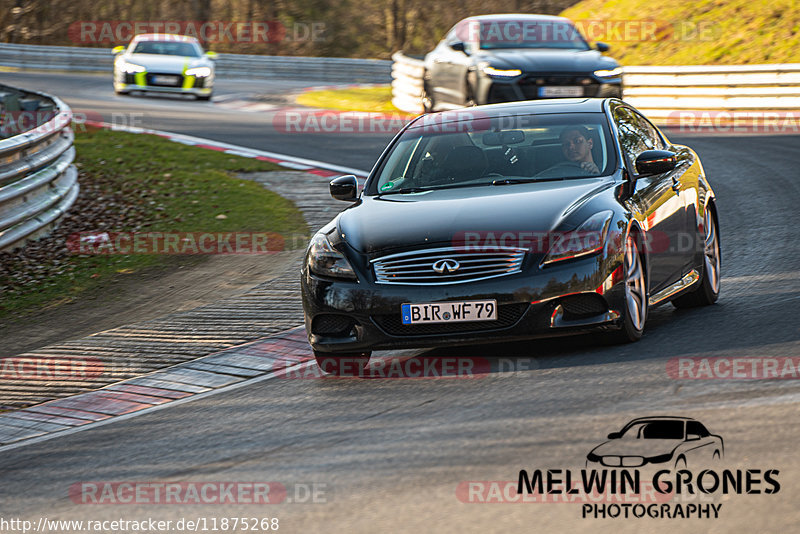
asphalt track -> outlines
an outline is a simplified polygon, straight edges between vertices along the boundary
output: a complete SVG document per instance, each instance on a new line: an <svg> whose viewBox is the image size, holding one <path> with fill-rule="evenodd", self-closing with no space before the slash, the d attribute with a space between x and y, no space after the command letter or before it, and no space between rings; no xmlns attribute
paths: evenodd
<svg viewBox="0 0 800 534"><path fill-rule="evenodd" d="M331 380L270 380L89 430L5 452L0 457L0 514L4 518L99 519L279 517L282 532L674 532L795 532L799 523L800 465L798 458L800 383L796 380L676 380L667 373L667 362L676 357L800 357L800 248L796 240L800 196L797 136L671 135L671 140L691 145L700 155L718 197L723 253L722 295L714 307L679 312L669 305L652 311L642 341L629 346L597 347L591 337L441 350L426 355L506 358L506 369L469 379ZM777 494L716 495L721 506L719 519L582 519L580 504L525 503L501 504L462 503L456 488L468 481L516 481L519 469L582 468L587 452L632 418L655 414L695 417L725 439L725 469L778 469L781 488ZM3 73L1 82L56 93L75 108L143 113L145 127L177 132L365 169L370 167L389 136L280 134L270 127L270 113L251 114L193 102L114 96L104 78L53 74ZM148 482L277 481L288 486L316 483L326 502L259 505L78 505L68 498L70 485L84 481ZM297 86L276 84L221 84L219 95L251 91L284 92Z"/></svg>

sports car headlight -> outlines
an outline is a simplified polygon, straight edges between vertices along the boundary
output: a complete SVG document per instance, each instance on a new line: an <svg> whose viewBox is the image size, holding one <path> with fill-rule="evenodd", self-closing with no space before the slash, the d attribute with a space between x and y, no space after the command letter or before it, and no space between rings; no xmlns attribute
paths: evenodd
<svg viewBox="0 0 800 534"><path fill-rule="evenodd" d="M646 458L647 463L664 463L670 461L672 458L673 454L671 451L670 453Z"/></svg>
<svg viewBox="0 0 800 534"><path fill-rule="evenodd" d="M607 210L598 213L589 218L575 230L570 232L551 234L549 250L541 264L544 265L597 253L603 249L613 214L612 210Z"/></svg>
<svg viewBox="0 0 800 534"><path fill-rule="evenodd" d="M195 67L185 71L185 75L190 76L201 77L205 77L210 76L212 70L208 67Z"/></svg>
<svg viewBox="0 0 800 534"><path fill-rule="evenodd" d="M351 266L343 254L334 249L330 244L325 234L317 233L312 239L309 245L306 257L306 265L311 272L322 276L355 280L356 276Z"/></svg>
<svg viewBox="0 0 800 534"><path fill-rule="evenodd" d="M122 70L126 73L130 74L141 73L146 72L146 67L136 64L127 62L123 62L122 66Z"/></svg>
<svg viewBox="0 0 800 534"><path fill-rule="evenodd" d="M485 66L482 70L485 74L491 77L504 78L512 78L521 75L522 71L518 69L511 69L505 70L499 69L489 66Z"/></svg>
<svg viewBox="0 0 800 534"><path fill-rule="evenodd" d="M621 76L623 71L621 67L619 67L612 69L608 70L604 69L594 71L594 75L600 78L617 78Z"/></svg>

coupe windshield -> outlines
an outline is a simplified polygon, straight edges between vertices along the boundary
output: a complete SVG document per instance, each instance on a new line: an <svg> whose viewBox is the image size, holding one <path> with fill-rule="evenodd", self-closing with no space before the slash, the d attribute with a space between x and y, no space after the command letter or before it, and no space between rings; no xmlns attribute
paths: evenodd
<svg viewBox="0 0 800 534"><path fill-rule="evenodd" d="M200 57L200 51L194 44L185 42L173 41L142 41L137 44L133 52L137 54L147 54L168 55L188 57Z"/></svg>
<svg viewBox="0 0 800 534"><path fill-rule="evenodd" d="M570 22L561 21L503 20L473 21L470 41L479 41L479 47L483 50L529 48L552 48L586 50L590 48L577 29Z"/></svg>
<svg viewBox="0 0 800 534"><path fill-rule="evenodd" d="M661 439L680 440L684 439L684 422L679 420L674 421L651 421L635 424L629 427L624 433L622 437L625 439Z"/></svg>
<svg viewBox="0 0 800 534"><path fill-rule="evenodd" d="M527 182L585 178L610 174L615 169L616 159L606 118L603 113L582 113L539 115L524 115L490 118L473 111L463 111L426 115L405 132L384 160L376 181L372 180L366 194L412 193L435 189L510 185Z"/></svg>

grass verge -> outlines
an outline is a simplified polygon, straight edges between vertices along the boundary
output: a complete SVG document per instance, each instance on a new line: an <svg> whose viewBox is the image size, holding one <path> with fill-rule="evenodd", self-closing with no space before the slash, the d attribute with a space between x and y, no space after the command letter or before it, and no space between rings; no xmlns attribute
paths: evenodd
<svg viewBox="0 0 800 534"><path fill-rule="evenodd" d="M353 111L407 114L394 107L391 102L392 92L390 85L385 87L361 88L354 88L331 90L309 91L304 93L297 97L296 102L301 105L310 107L336 110Z"/></svg>
<svg viewBox="0 0 800 534"><path fill-rule="evenodd" d="M75 204L58 229L49 236L29 244L20 251L0 254L0 317L29 315L39 309L54 307L74 299L91 289L99 289L117 276L127 276L149 267L200 262L204 256L178 256L149 254L127 255L81 255L70 252L66 245L68 236L78 232L272 232L284 235L307 234L308 228L300 211L289 201L253 182L236 178L232 173L282 170L275 164L174 143L158 137L90 128L75 135L81 192Z"/></svg>

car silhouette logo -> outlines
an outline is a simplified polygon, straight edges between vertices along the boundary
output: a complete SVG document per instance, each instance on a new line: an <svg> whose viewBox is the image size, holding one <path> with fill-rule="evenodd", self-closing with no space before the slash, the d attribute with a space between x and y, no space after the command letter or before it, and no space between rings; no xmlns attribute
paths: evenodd
<svg viewBox="0 0 800 534"><path fill-rule="evenodd" d="M432 268L436 273L441 274L449 274L453 272L458 270L460 266L459 262L453 259L443 259L437 261L433 263Z"/></svg>

